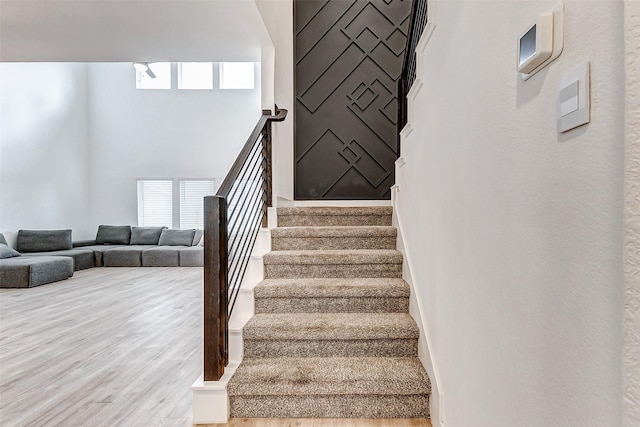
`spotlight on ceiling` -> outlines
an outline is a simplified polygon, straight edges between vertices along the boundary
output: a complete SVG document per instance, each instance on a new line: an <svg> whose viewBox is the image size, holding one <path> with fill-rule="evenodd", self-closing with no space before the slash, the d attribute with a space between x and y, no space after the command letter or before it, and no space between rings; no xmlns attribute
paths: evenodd
<svg viewBox="0 0 640 427"><path fill-rule="evenodd" d="M134 68L140 72L145 72L149 77L153 79L157 77L156 76L150 68L148 62L134 62L133 64Z"/></svg>

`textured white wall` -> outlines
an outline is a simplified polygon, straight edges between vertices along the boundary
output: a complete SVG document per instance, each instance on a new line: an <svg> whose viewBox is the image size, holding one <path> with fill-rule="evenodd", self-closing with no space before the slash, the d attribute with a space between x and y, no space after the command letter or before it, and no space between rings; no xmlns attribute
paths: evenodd
<svg viewBox="0 0 640 427"><path fill-rule="evenodd" d="M135 90L135 73L130 63L103 63L89 65L91 165L91 208L93 225L106 224L137 224L136 179L141 178L224 178L261 114L260 66L256 65L255 90L178 90L175 82L171 90Z"/></svg>
<svg viewBox="0 0 640 427"><path fill-rule="evenodd" d="M271 38L275 51L275 72L274 93L275 103L281 108L288 109L288 115L285 121L274 125L273 132L273 189L274 197L282 197L293 200L293 176L294 154L293 143L294 121L294 101L293 84L294 80L293 65L293 0L255 0L256 4Z"/></svg>
<svg viewBox="0 0 640 427"><path fill-rule="evenodd" d="M625 159L625 282L625 374L624 405L624 427L640 426L640 1L625 1L626 90Z"/></svg>
<svg viewBox="0 0 640 427"><path fill-rule="evenodd" d="M412 260L412 272L431 336L433 360L440 377L440 392L444 394L444 425L453 427L570 426L613 426L622 424L623 214L624 113L623 10L621 1L565 1L565 47L560 59L525 83L516 74L516 39L537 15L551 9L557 2L515 1L436 1L429 3L435 30L423 54L423 85L413 104L412 131L404 141L397 174L396 212L402 224L405 246ZM557 87L562 74L585 60L591 61L591 124L560 135L556 128Z"/></svg>
<svg viewBox="0 0 640 427"><path fill-rule="evenodd" d="M10 236L19 229L45 229L72 228L76 239L88 233L89 224L88 139L87 88L87 67L81 64L42 63L38 64L4 63L0 66L0 120L1 124L0 157L1 166L0 183L0 231L9 232Z"/></svg>

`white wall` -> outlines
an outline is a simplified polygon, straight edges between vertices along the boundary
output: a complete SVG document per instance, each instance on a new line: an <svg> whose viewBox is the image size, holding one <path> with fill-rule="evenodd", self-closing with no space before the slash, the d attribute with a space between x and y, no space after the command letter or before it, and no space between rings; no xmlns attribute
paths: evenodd
<svg viewBox="0 0 640 427"><path fill-rule="evenodd" d="M49 229L72 228L74 238L81 237L88 232L89 222L88 139L87 88L87 66L82 64L44 63L39 64L1 63L0 68L0 120L1 124L0 159L0 231L9 232L9 237L19 229Z"/></svg>
<svg viewBox="0 0 640 427"><path fill-rule="evenodd" d="M640 426L640 189L639 185L640 181L640 2L634 1L625 1L626 114L625 157L626 161L625 194L625 330L625 356L624 427Z"/></svg>
<svg viewBox="0 0 640 427"><path fill-rule="evenodd" d="M288 116L284 122L276 123L273 127L273 187L274 201L278 196L293 200L293 180L294 150L293 146L294 118L294 92L293 37L293 0L255 0L256 4L271 38L275 51L275 71L274 94L275 103L280 107L288 110Z"/></svg>
<svg viewBox="0 0 640 427"><path fill-rule="evenodd" d="M444 397L443 424L450 427L571 426L613 426L622 424L623 184L623 113L624 85L622 1L565 1L565 49L560 59L525 83L516 75L516 39L538 14L551 9L557 2L514 1L431 1L430 17L435 29L425 49L421 65L423 85L414 102L410 123L414 130L404 139L397 174L396 214L401 221L406 248L413 261L410 265L429 329L432 354ZM584 60L591 61L591 124L560 135L556 131L557 85L563 73Z"/></svg>
<svg viewBox="0 0 640 427"><path fill-rule="evenodd" d="M137 178L221 178L225 176L261 114L260 67L256 65L255 90L177 90L175 64L172 90L136 90L135 85L135 73L130 63L102 63L89 66L91 165L90 173L92 222L95 227L100 224L137 224L136 182Z"/></svg>

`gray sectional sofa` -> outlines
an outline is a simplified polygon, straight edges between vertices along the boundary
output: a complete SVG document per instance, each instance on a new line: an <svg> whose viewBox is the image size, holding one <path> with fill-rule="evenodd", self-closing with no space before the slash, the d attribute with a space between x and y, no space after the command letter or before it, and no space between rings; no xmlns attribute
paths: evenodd
<svg viewBox="0 0 640 427"><path fill-rule="evenodd" d="M165 227L140 227L100 225L95 240L73 242L71 238L71 230L19 230L15 250L9 248L3 235L0 233L0 287L32 287L72 277L74 271L95 267L153 267L202 266L204 262L204 249L201 243L203 231L194 229L188 230L172 230Z"/></svg>

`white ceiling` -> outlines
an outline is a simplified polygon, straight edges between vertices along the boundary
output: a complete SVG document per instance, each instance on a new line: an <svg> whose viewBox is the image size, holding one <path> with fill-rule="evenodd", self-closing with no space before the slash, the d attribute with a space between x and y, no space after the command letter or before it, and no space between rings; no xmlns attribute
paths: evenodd
<svg viewBox="0 0 640 427"><path fill-rule="evenodd" d="M272 44L254 0L33 0L0 0L0 61L17 62L83 62L230 61L260 61L260 47Z"/></svg>

